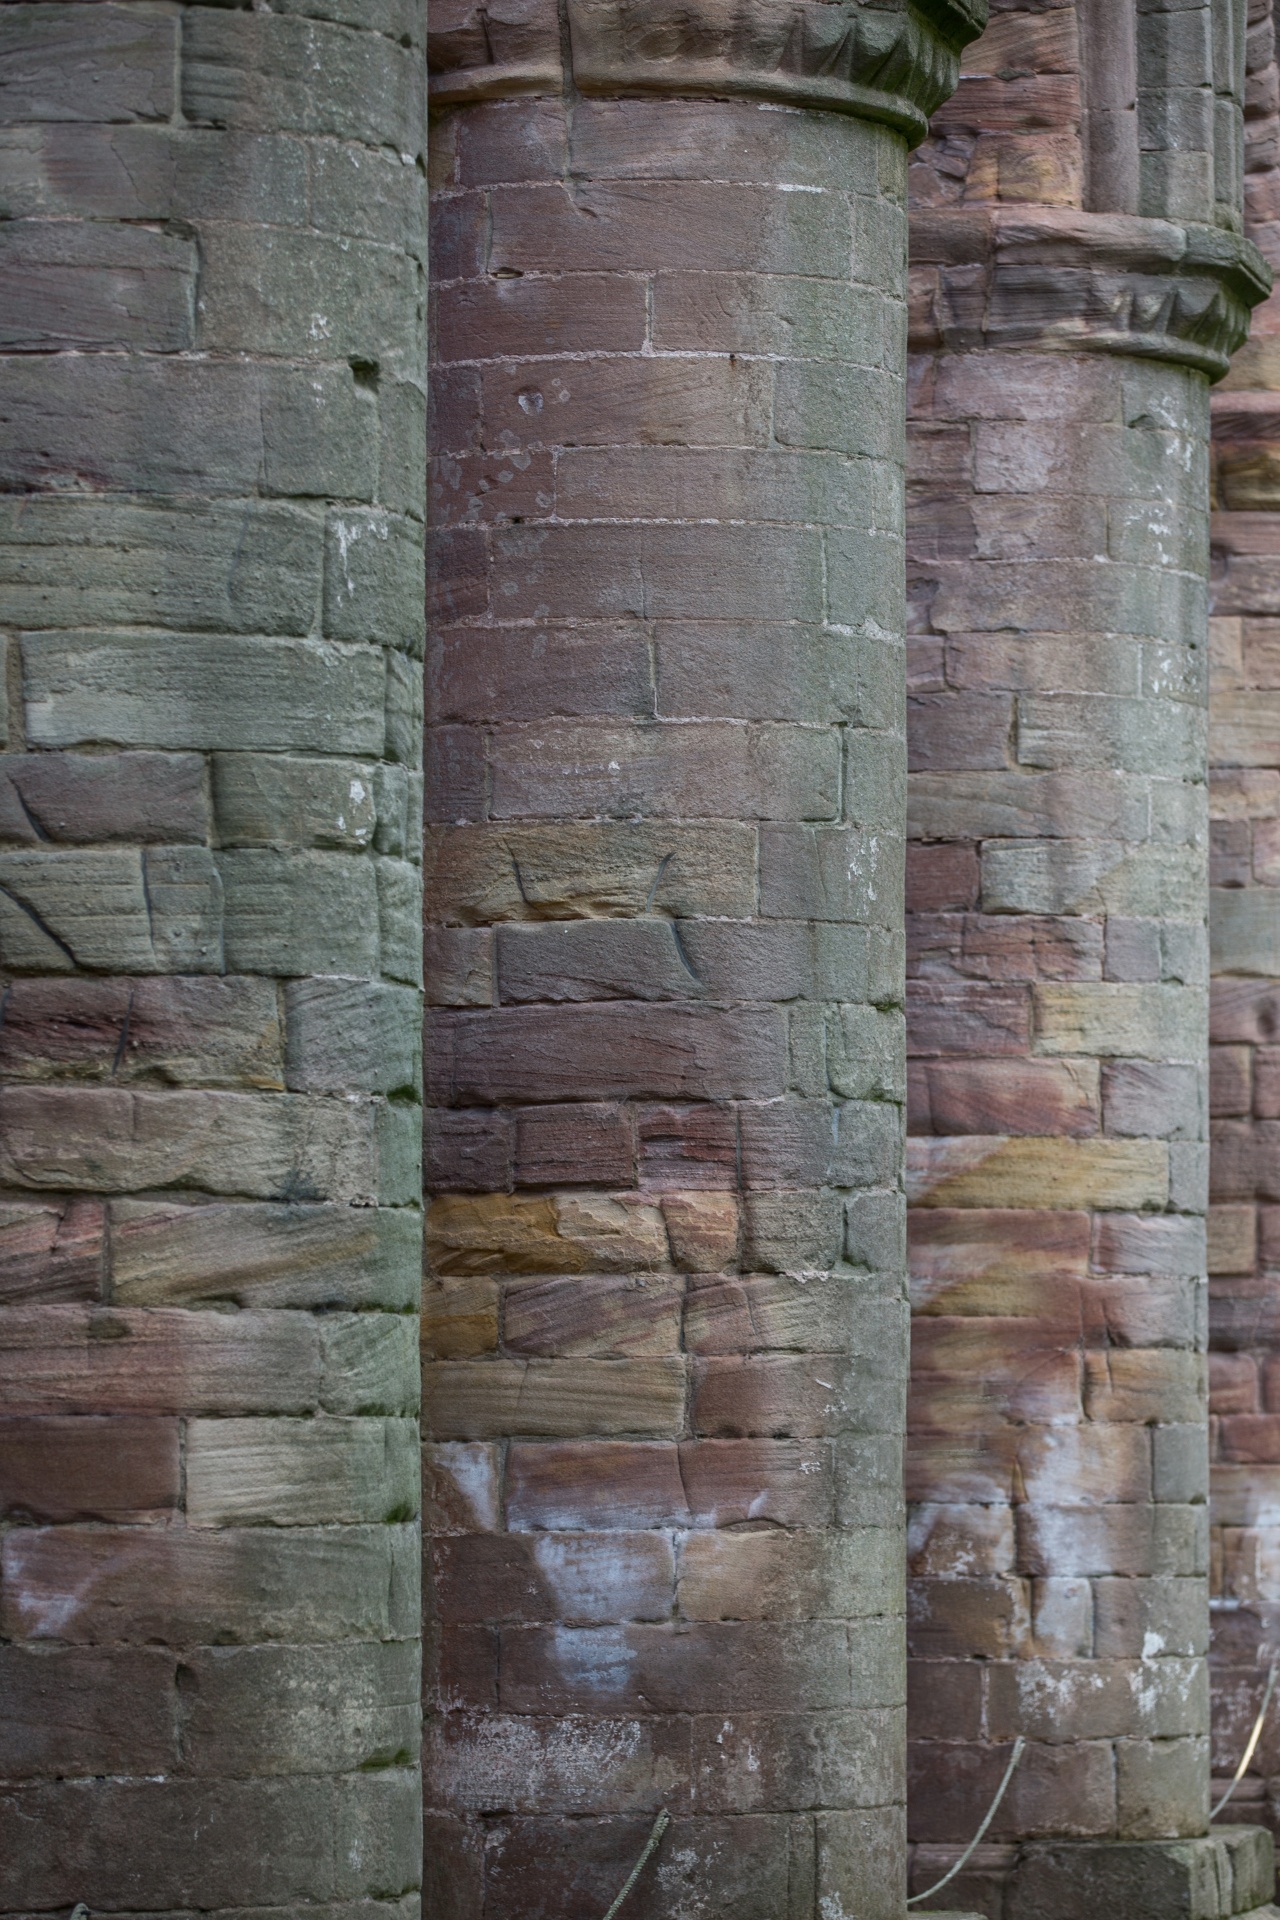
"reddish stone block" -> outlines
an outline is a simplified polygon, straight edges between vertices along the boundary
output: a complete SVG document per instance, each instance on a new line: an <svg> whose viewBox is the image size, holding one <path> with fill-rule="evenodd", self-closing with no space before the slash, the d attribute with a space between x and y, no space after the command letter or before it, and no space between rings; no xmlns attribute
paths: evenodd
<svg viewBox="0 0 1280 1920"><path fill-rule="evenodd" d="M620 1628L508 1627L501 1631L500 1703L506 1711L539 1714L591 1713L599 1711L719 1712L840 1708L854 1703L848 1656L848 1630L844 1621L754 1623L706 1622L624 1626Z"/></svg>
<svg viewBox="0 0 1280 1920"><path fill-rule="evenodd" d="M0 1419L0 1515L48 1522L81 1520L130 1521L159 1518L180 1504L179 1424L174 1420L78 1415L64 1416L11 1416Z"/></svg>
<svg viewBox="0 0 1280 1920"><path fill-rule="evenodd" d="M908 1053L915 1057L940 1055L1023 1056L1030 1050L1031 999L1027 987L998 984L936 984L930 981L911 980L907 990Z"/></svg>
<svg viewBox="0 0 1280 1920"><path fill-rule="evenodd" d="M515 1116L515 1183L521 1187L591 1185L628 1188L635 1180L635 1152L630 1115L626 1109L605 1105L523 1106Z"/></svg>
<svg viewBox="0 0 1280 1920"><path fill-rule="evenodd" d="M679 1450L674 1443L604 1441L535 1443L518 1441L509 1448L504 1499L509 1526L519 1529L563 1530L569 1528L625 1530L630 1528L689 1525L691 1518L688 1495L682 1480Z"/></svg>
<svg viewBox="0 0 1280 1920"><path fill-rule="evenodd" d="M502 1318L503 1346L510 1353L553 1357L675 1354L679 1349L683 1283L666 1276L648 1274L617 1277L594 1276L509 1282L504 1291Z"/></svg>
<svg viewBox="0 0 1280 1920"><path fill-rule="evenodd" d="M6 1708L0 1723L0 1775L11 1780L83 1775L167 1774L177 1761L178 1702L173 1657L160 1651L128 1650L92 1651L0 1646L0 1683Z"/></svg>
<svg viewBox="0 0 1280 1920"><path fill-rule="evenodd" d="M1253 1053L1249 1047L1241 1045L1225 1046L1218 1045L1210 1048L1209 1111L1214 1118L1248 1115L1253 1107L1253 1094L1251 1068Z"/></svg>
<svg viewBox="0 0 1280 1920"><path fill-rule="evenodd" d="M941 1134L1009 1134L1087 1137L1100 1131L1100 1106L1097 1068L1092 1064L1000 1060L992 1061L937 1062L933 1060L912 1062L910 1107L912 1132Z"/></svg>
<svg viewBox="0 0 1280 1920"><path fill-rule="evenodd" d="M938 979L968 978L988 981L1097 980L1102 979L1103 929L1097 922L1032 915L990 915L931 912L912 914L907 923L909 976Z"/></svg>
<svg viewBox="0 0 1280 1920"><path fill-rule="evenodd" d="M9 1305L87 1301L101 1297L105 1266L105 1207L94 1198L78 1198L68 1202L8 1203L0 1208L0 1302Z"/></svg>
<svg viewBox="0 0 1280 1920"><path fill-rule="evenodd" d="M786 1044L782 1013L771 1009L721 1012L699 1008L621 1005L497 1010L485 1013L441 1013L428 1022L427 1078L429 1098L442 1106L547 1100L548 1096L579 1100L771 1098L785 1090Z"/></svg>
<svg viewBox="0 0 1280 1920"><path fill-rule="evenodd" d="M210 827L203 760L197 754L117 753L106 755L51 753L0 755L0 839L22 845L36 845L42 841L60 843L205 844Z"/></svg>
<svg viewBox="0 0 1280 1920"><path fill-rule="evenodd" d="M427 1606L442 1623L563 1622L570 1625L659 1620L669 1617L676 1593L675 1560L670 1538L659 1532L631 1533L612 1531L605 1535L531 1533L466 1535L437 1540L428 1553Z"/></svg>
<svg viewBox="0 0 1280 1920"><path fill-rule="evenodd" d="M906 858L906 906L908 914L932 914L977 908L980 892L980 870L976 845L967 842L909 843Z"/></svg>
<svg viewBox="0 0 1280 1920"><path fill-rule="evenodd" d="M951 691L911 697L907 704L907 732L910 770L914 772L977 770L1004 770L1011 762L1012 699L1006 695Z"/></svg>
<svg viewBox="0 0 1280 1920"><path fill-rule="evenodd" d="M438 289L436 314L437 346L441 361L498 359L509 356L639 352L644 342L646 322L644 282L615 274L570 272L533 278L484 276Z"/></svg>
<svg viewBox="0 0 1280 1920"><path fill-rule="evenodd" d="M674 1190L704 1188L721 1190L734 1184L738 1158L737 1119L733 1108L709 1106L640 1106L636 1112L640 1159L639 1166L641 1184L649 1188Z"/></svg>
<svg viewBox="0 0 1280 1920"><path fill-rule="evenodd" d="M505 1191L511 1186L512 1146L512 1123L510 1115L500 1112L454 1112L431 1110L424 1115L424 1185L428 1194L456 1191Z"/></svg>

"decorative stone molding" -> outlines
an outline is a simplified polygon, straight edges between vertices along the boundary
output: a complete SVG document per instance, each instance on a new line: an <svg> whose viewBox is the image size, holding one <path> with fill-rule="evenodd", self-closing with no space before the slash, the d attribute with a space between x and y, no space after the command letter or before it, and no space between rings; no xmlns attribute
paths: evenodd
<svg viewBox="0 0 1280 1920"><path fill-rule="evenodd" d="M914 350L1019 345L1119 353L1170 361L1221 378L1247 333L1250 312L1270 291L1271 272L1253 243L1217 228L1133 216L1052 210L960 210L915 212L911 220L911 339Z"/></svg>
<svg viewBox="0 0 1280 1920"><path fill-rule="evenodd" d="M960 50L982 31L987 0L696 0L565 0L563 27L558 0L438 0L429 37L431 104L439 107L563 87L566 47L573 85L582 93L754 98L846 113L890 123L914 142L924 138L929 115L957 84Z"/></svg>

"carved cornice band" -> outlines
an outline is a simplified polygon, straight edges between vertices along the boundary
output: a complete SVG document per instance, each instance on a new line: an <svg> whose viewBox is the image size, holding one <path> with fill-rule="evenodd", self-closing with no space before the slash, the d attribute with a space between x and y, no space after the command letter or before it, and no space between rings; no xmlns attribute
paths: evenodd
<svg viewBox="0 0 1280 1920"><path fill-rule="evenodd" d="M1270 292L1271 272L1253 243L1221 229L1141 217L1050 209L924 210L911 215L912 349L1030 346L1118 353L1175 362L1220 379L1248 331L1250 310Z"/></svg>
<svg viewBox="0 0 1280 1920"><path fill-rule="evenodd" d="M849 114L889 123L915 142L924 137L930 113L955 89L961 49L983 30L988 0L484 0L434 0L428 46L432 106L444 107L532 92L561 92L568 62L573 87L587 95L746 97Z"/></svg>

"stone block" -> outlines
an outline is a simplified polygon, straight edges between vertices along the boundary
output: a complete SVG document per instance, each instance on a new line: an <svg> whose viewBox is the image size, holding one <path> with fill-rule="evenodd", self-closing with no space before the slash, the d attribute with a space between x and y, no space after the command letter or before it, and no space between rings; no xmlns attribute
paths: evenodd
<svg viewBox="0 0 1280 1920"><path fill-rule="evenodd" d="M763 828L760 834L760 912L765 919L836 921L880 926L890 924L887 902L902 896L902 850L885 834L850 829L776 825Z"/></svg>
<svg viewBox="0 0 1280 1920"><path fill-rule="evenodd" d="M97 1088L27 1087L11 1091L0 1126L0 1165L5 1179L17 1185L121 1193L134 1189L179 1186L254 1199L373 1201L379 1197L372 1110L366 1104L330 1103L305 1096L200 1091L134 1092Z"/></svg>
<svg viewBox="0 0 1280 1920"><path fill-rule="evenodd" d="M1037 1920L1055 1920L1079 1909L1080 1901L1112 1905L1142 1920L1176 1914L1188 1920L1224 1920L1249 1909L1236 1906L1235 1849L1240 1848L1240 1890L1251 1907L1254 1875L1247 1870L1255 1855L1269 1854L1270 1835L1257 1828L1244 1828L1180 1840L1163 1839L1127 1842L1036 1843L1024 1850L1009 1894L1018 1920L1035 1913Z"/></svg>
<svg viewBox="0 0 1280 1920"><path fill-rule="evenodd" d="M420 1746L420 1658L412 1639L309 1647L210 1647L189 1652L182 1663L183 1762L188 1773L209 1778L250 1769L256 1777L351 1772L411 1764Z"/></svg>
<svg viewBox="0 0 1280 1920"><path fill-rule="evenodd" d="M187 1422L185 1507L190 1527L350 1525L411 1518L417 1513L420 1475L416 1422L365 1418L304 1420L225 1418Z"/></svg>
<svg viewBox="0 0 1280 1920"><path fill-rule="evenodd" d="M632 1118L627 1109L611 1105L582 1103L521 1107L515 1118L515 1184L526 1187L568 1186L578 1184L615 1188L633 1185L635 1161ZM642 1137L645 1124L642 1110L640 1122ZM505 1181L487 1183L502 1186Z"/></svg>
<svg viewBox="0 0 1280 1920"><path fill-rule="evenodd" d="M745 821L795 818L830 819L837 813L840 779L840 743L835 731L713 722L663 723L633 730L556 720L531 728L509 728L496 736L491 750L492 810L494 820L625 813L650 817L729 817Z"/></svg>
<svg viewBox="0 0 1280 1920"><path fill-rule="evenodd" d="M415 1095L421 1076L421 1004L413 989L380 983L322 976L288 982L284 990L286 1075L292 1091L337 1093L356 1091Z"/></svg>
<svg viewBox="0 0 1280 1920"><path fill-rule="evenodd" d="M602 1716L589 1722L493 1715L480 1727L470 1715L442 1715L425 1730L425 1764L445 1803L471 1813L549 1812L579 1815L646 1811L656 1802L682 1798L689 1773L689 1736L687 1722L651 1716Z"/></svg>
<svg viewBox="0 0 1280 1920"><path fill-rule="evenodd" d="M167 1531L66 1526L10 1531L1 1554L6 1592L0 1606L6 1636L34 1641L56 1639L72 1645L146 1644L179 1648L298 1641L324 1644L412 1637L418 1632L418 1538L414 1525L303 1529L195 1529Z"/></svg>
<svg viewBox="0 0 1280 1920"><path fill-rule="evenodd" d="M68 1202L12 1203L0 1208L0 1297L6 1305L85 1301L99 1298L103 1287L106 1254L105 1209L98 1199L78 1198Z"/></svg>
<svg viewBox="0 0 1280 1920"><path fill-rule="evenodd" d="M708 1009L626 1004L620 1007L540 1008L431 1014L427 1024L426 1069L429 1098L441 1104L541 1101L558 1096L584 1100L772 1098L784 1091L784 1035L781 1015L771 1010L716 1011Z"/></svg>
<svg viewBox="0 0 1280 1920"><path fill-rule="evenodd" d="M175 1762L177 1701L172 1657L158 1651L93 1652L5 1647L0 1652L6 1711L0 1747L5 1775L28 1782L91 1771L100 1775L168 1772Z"/></svg>
<svg viewBox="0 0 1280 1920"><path fill-rule="evenodd" d="M1275 889L1268 887L1252 887L1247 889L1214 888L1211 892L1210 926L1212 959L1215 972L1236 975L1274 977L1280 940L1280 910Z"/></svg>
<svg viewBox="0 0 1280 1920"><path fill-rule="evenodd" d="M221 979L183 978L16 980L10 988L0 1040L0 1068L9 1082L79 1080L270 1089L283 1089L283 1048L275 988L267 981L233 976Z"/></svg>
<svg viewBox="0 0 1280 1920"><path fill-rule="evenodd" d="M319 586L322 528L317 514L284 502L168 502L156 505L36 495L0 509L0 608L7 623L18 627L90 629L158 623L182 630L299 635L311 629Z"/></svg>
<svg viewBox="0 0 1280 1920"><path fill-rule="evenodd" d="M321 1364L314 1323L305 1314L226 1313L108 1307L46 1306L8 1309L0 1327L0 1397L6 1412L17 1414L240 1412L307 1412L316 1406L321 1396Z"/></svg>
<svg viewBox="0 0 1280 1920"><path fill-rule="evenodd" d="M168 843L201 842L207 837L209 823L204 791L204 766L196 756L173 754L114 754L108 757L50 753L0 755L0 839L22 846L37 846L42 840L57 843L95 842Z"/></svg>
<svg viewBox="0 0 1280 1920"><path fill-rule="evenodd" d="M781 1533L695 1532L682 1544L676 1600L682 1617L692 1620L803 1620L834 1616L851 1619L894 1612L903 1605L902 1538L898 1529L862 1529L829 1534L810 1534L791 1539Z"/></svg>
<svg viewBox="0 0 1280 1920"><path fill-rule="evenodd" d="M149 1898L171 1911L195 1910L203 1890L216 1907L363 1902L363 1895L406 1889L418 1876L417 1772L397 1767L336 1781L320 1778L200 1781L148 1780L70 1781L7 1789L0 1807L0 1853L5 1861L0 1896L13 1906L28 1887L39 1901L60 1906L89 1873L118 1911L141 1911ZM412 1920L407 1910L394 1901L372 1908L391 1920ZM34 1833L39 1844L19 1842Z"/></svg>
<svg viewBox="0 0 1280 1920"><path fill-rule="evenodd" d="M1206 1041L1204 997L1189 987L1138 985L1089 984L1041 985L1034 989L1037 1047L1045 1053L1146 1057L1157 1061L1172 1060L1199 1061Z"/></svg>
<svg viewBox="0 0 1280 1920"><path fill-rule="evenodd" d="M197 258L192 240L133 226L30 220L10 224L0 242L0 346L17 351L79 351L106 349L167 353L188 350L194 345L194 305Z"/></svg>
<svg viewBox="0 0 1280 1920"><path fill-rule="evenodd" d="M222 852L217 859L225 897L225 938L228 966L248 972L271 974L367 974L377 969L379 948L376 869L372 861L336 853L248 851Z"/></svg>
<svg viewBox="0 0 1280 1920"><path fill-rule="evenodd" d="M428 1604L432 1617L449 1626L466 1622L546 1623L561 1620L575 1626L667 1619L671 1614L676 1586L674 1548L668 1536L653 1531L595 1536L585 1533L479 1533L434 1542L429 1555Z"/></svg>
<svg viewBox="0 0 1280 1920"><path fill-rule="evenodd" d="M361 501L371 499L376 468L376 402L356 384L349 368L301 369L278 363L90 354L61 360L57 383L45 381L40 365L14 361L8 372L8 436L0 457L0 475L9 489L77 486L84 461L84 420L94 420L94 474L101 487L154 497L185 493L240 497L261 490L269 496L313 496L317 491Z"/></svg>
<svg viewBox="0 0 1280 1920"><path fill-rule="evenodd" d="M182 108L189 123L274 132L285 129L419 152L424 122L424 77L408 49L376 33L358 33L320 21L276 16L247 30L244 23L231 21L216 12L196 23L184 43Z"/></svg>
<svg viewBox="0 0 1280 1920"><path fill-rule="evenodd" d="M742 1259L748 1270L797 1274L816 1274L830 1270L840 1257L843 1209L839 1197L829 1192L798 1191L749 1192L743 1204L745 1234Z"/></svg>
<svg viewBox="0 0 1280 1920"><path fill-rule="evenodd" d="M500 1704L510 1712L591 1713L610 1702L614 1711L646 1707L651 1712L832 1709L854 1704L847 1663L848 1631L843 1621L799 1622L717 1622L640 1624L617 1628L514 1628L502 1633L503 1661ZM874 1704L896 1705L896 1699L881 1700Z"/></svg>
<svg viewBox="0 0 1280 1920"><path fill-rule="evenodd" d="M0 1515L40 1522L95 1520L124 1523L160 1517L173 1511L180 1502L180 1458L177 1420L124 1415L98 1416L77 1412L64 1415L9 1415L0 1420Z"/></svg>
<svg viewBox="0 0 1280 1920"><path fill-rule="evenodd" d="M6 18L0 44L0 71L3 75L3 124L18 125L28 121L121 122L168 120L176 110L177 23L159 8L77 5L65 16L42 6L33 16L12 15Z"/></svg>
<svg viewBox="0 0 1280 1920"><path fill-rule="evenodd" d="M503 1306L503 1344L509 1352L547 1357L595 1356L613 1357L673 1354L679 1352L683 1284L672 1277L583 1276L570 1279L520 1280L507 1284Z"/></svg>
<svg viewBox="0 0 1280 1920"><path fill-rule="evenodd" d="M127 747L290 750L378 755L383 749L385 665L381 653L311 640L265 640L212 636L193 649L190 642L95 629L78 633L26 634L22 643L24 699L29 742L38 747L70 747L101 742Z"/></svg>
<svg viewBox="0 0 1280 1920"><path fill-rule="evenodd" d="M415 264L402 247L370 246L350 237L332 238L312 232L295 233L283 227L208 222L201 226L200 297L194 343L200 352L281 357L297 362L412 358L419 310Z"/></svg>
<svg viewBox="0 0 1280 1920"><path fill-rule="evenodd" d="M420 657L424 621L425 563L422 528L413 521L376 510L330 512L325 528L324 631L335 640L392 647ZM363 314L363 293L355 308Z"/></svg>
<svg viewBox="0 0 1280 1920"><path fill-rule="evenodd" d="M503 1358L431 1362L423 1368L424 1428L433 1439L496 1439L513 1433L550 1439L627 1434L673 1438L683 1428L686 1384L684 1362L675 1356L642 1360L511 1360Z"/></svg>
<svg viewBox="0 0 1280 1920"><path fill-rule="evenodd" d="M212 786L219 841L223 848L264 848L312 847L357 852L373 845L377 824L374 769L367 761L296 758L259 753L216 753L212 762Z"/></svg>
<svg viewBox="0 0 1280 1920"><path fill-rule="evenodd" d="M424 1187L429 1195L453 1191L485 1192L506 1190L512 1183L513 1133L510 1116L504 1112L478 1111L447 1112L429 1109L424 1114Z"/></svg>
<svg viewBox="0 0 1280 1920"><path fill-rule="evenodd" d="M706 989L695 959L690 957L678 922L656 919L649 921L577 921L537 927L503 927L497 935L497 984L499 998L505 1003L594 1001L605 999L646 1000L685 999L702 995Z"/></svg>
<svg viewBox="0 0 1280 1920"><path fill-rule="evenodd" d="M111 1276L113 1297L119 1304L140 1306L233 1304L246 1308L380 1307L399 1312L417 1303L420 1278L421 1218L412 1210L281 1202L196 1205L120 1199L112 1202Z"/></svg>
<svg viewBox="0 0 1280 1920"><path fill-rule="evenodd" d="M754 913L756 890L756 832L745 824L569 823L537 828L484 826L456 827L427 833L424 880L436 915L441 921L480 924L532 918L566 920L598 916L624 916L655 909L677 916L712 914L744 919Z"/></svg>
<svg viewBox="0 0 1280 1920"><path fill-rule="evenodd" d="M427 1253L432 1271L438 1274L501 1272L566 1274L652 1271L669 1265L668 1235L659 1207L630 1195L614 1197L598 1194L531 1197L492 1193L478 1196L440 1195L431 1203L427 1220Z"/></svg>
<svg viewBox="0 0 1280 1920"><path fill-rule="evenodd" d="M753 1437L789 1437L813 1439L850 1432L881 1433L894 1431L901 1423L906 1370L905 1315L866 1309L860 1319L864 1340L873 1326L883 1342L875 1355L809 1355L773 1354L708 1358L695 1361L692 1418L697 1434L710 1438Z"/></svg>
<svg viewBox="0 0 1280 1920"><path fill-rule="evenodd" d="M1167 1203L1169 1183L1168 1147L1160 1141L1064 1140L991 1136L907 1140L907 1192L913 1205L992 1208L1123 1208L1162 1207Z"/></svg>

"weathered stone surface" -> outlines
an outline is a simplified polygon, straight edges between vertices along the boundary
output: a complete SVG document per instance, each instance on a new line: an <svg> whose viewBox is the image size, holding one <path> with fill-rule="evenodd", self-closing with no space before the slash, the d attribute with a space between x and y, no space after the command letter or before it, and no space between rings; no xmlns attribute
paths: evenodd
<svg viewBox="0 0 1280 1920"><path fill-rule="evenodd" d="M34 1912L81 1880L117 1912L322 1908L411 1920L422 1869L417 1759L419 1595L416 1305L420 1270L418 783L424 479L422 10L410 0L360 0L206 19L110 0L103 6L19 5L0 19L0 410L7 491L0 519L0 623L9 634L0 764L0 1055L9 1196L0 1212L4 1693L1 1905Z"/></svg>

